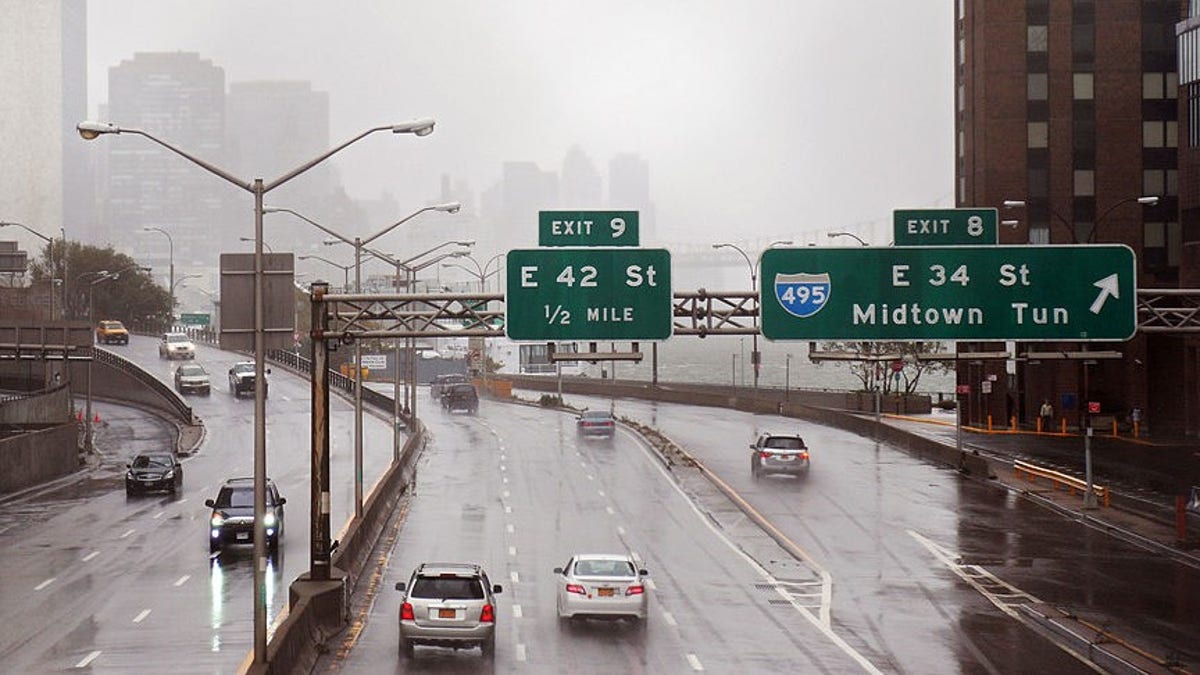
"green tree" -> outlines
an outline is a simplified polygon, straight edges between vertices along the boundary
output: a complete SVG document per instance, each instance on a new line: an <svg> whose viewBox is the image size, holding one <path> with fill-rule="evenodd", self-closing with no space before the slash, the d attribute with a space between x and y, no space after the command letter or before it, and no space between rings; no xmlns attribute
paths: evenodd
<svg viewBox="0 0 1200 675"><path fill-rule="evenodd" d="M844 356L836 361L850 364L850 370L861 382L863 391L872 391L881 386L883 394L896 393L913 393L919 384L922 375L928 372L946 372L952 369L952 362L924 360L919 358L942 354L948 351L947 343L933 341L921 342L849 341L822 343L821 350L838 353ZM895 377L890 364L898 359L903 363L899 378ZM823 360L818 362L818 366L824 366L831 361Z"/></svg>
<svg viewBox="0 0 1200 675"><path fill-rule="evenodd" d="M50 279L65 279L67 317L76 320L89 320L89 295L93 305L94 319L116 319L133 326L155 326L170 325L171 313L169 291L155 282L134 259L110 247L102 248L56 238L53 243L46 245L40 258L30 264L31 278L35 281ZM120 273L118 277L92 285L102 272Z"/></svg>

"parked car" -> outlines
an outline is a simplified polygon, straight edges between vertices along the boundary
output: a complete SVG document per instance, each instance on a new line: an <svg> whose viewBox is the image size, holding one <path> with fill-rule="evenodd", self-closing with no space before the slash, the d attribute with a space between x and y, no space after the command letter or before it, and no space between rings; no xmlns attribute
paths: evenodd
<svg viewBox="0 0 1200 675"><path fill-rule="evenodd" d="M430 394L433 399L439 400L449 385L459 383L470 383L465 374L456 374L448 374L436 375L430 385Z"/></svg>
<svg viewBox="0 0 1200 675"><path fill-rule="evenodd" d="M802 476L808 474L810 459L808 449L803 439L797 434L783 434L763 433L749 446L751 450L750 463L752 476L757 479L766 474L773 473L788 474Z"/></svg>
<svg viewBox="0 0 1200 675"><path fill-rule="evenodd" d="M252 546L254 541L254 479L249 477L227 479L221 486L215 499L207 499L204 504L211 508L209 534L210 552L222 551L228 547ZM282 497L273 481L266 478L266 489L264 525L267 549L272 552L277 551L280 541L284 534L284 507L287 498Z"/></svg>
<svg viewBox="0 0 1200 675"><path fill-rule="evenodd" d="M110 320L104 320L99 322L96 332L96 339L98 343L107 344L128 344L129 340L129 334L127 330L120 321Z"/></svg>
<svg viewBox="0 0 1200 675"><path fill-rule="evenodd" d="M174 332L169 332L162 335L159 343L158 350L160 358L173 359L195 359L195 346L186 333Z"/></svg>
<svg viewBox="0 0 1200 675"><path fill-rule="evenodd" d="M437 563L427 562L420 565L414 570L408 582L396 582L395 589L404 593L399 614L399 651L402 657L413 657L415 645L423 645L463 649L479 646L484 657L494 656L495 642L496 602L493 595L503 592L499 584L493 585L480 565L467 563Z"/></svg>
<svg viewBox="0 0 1200 675"><path fill-rule="evenodd" d="M600 619L629 619L643 626L647 616L648 599L646 586L642 581L649 573L644 569L639 569L632 557L624 554L578 554L571 557L564 566L553 570L557 578L556 606L560 620L591 618Z"/></svg>
<svg viewBox="0 0 1200 675"><path fill-rule="evenodd" d="M450 412L458 410L464 410L471 414L477 414L479 403L478 394L474 386L469 383L456 383L447 386L441 397L442 408Z"/></svg>
<svg viewBox="0 0 1200 675"><path fill-rule="evenodd" d="M243 394L253 396L255 392L255 363L251 361L242 361L234 364L228 371L229 390L239 399ZM266 397L268 389L268 383L264 381L264 397ZM270 374L270 368L264 369L264 374Z"/></svg>
<svg viewBox="0 0 1200 675"><path fill-rule="evenodd" d="M174 379L175 389L182 394L193 393L201 394L206 396L210 394L210 378L208 373L200 364L191 363L178 366L174 373Z"/></svg>
<svg viewBox="0 0 1200 675"><path fill-rule="evenodd" d="M154 491L165 491L175 495L182 487L183 467L173 453L167 452L139 453L126 465L125 488L127 496Z"/></svg>
<svg viewBox="0 0 1200 675"><path fill-rule="evenodd" d="M614 417L610 412L601 410L585 410L577 416L576 421L577 436L586 438L595 437L609 439L614 437L616 425Z"/></svg>

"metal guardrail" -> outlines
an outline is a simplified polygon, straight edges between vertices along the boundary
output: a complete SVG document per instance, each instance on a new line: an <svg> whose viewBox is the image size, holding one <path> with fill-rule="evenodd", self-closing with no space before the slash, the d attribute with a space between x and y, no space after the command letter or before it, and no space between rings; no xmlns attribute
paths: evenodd
<svg viewBox="0 0 1200 675"><path fill-rule="evenodd" d="M278 364L300 374L311 375L311 361L307 358L289 350L267 350L266 355L267 360ZM364 386L362 390L362 400L365 405L369 405L389 414L393 411L394 404L392 398L380 392ZM345 375L338 371L329 369L330 386L353 396L355 388L354 379ZM411 426L412 420L407 416L402 414L405 424Z"/></svg>
<svg viewBox="0 0 1200 675"><path fill-rule="evenodd" d="M1084 492L1088 488L1085 481L1076 477L1057 471L1019 460L1014 460L1013 467L1018 476L1026 475L1029 481L1034 482L1038 477L1050 479L1052 486L1057 489L1061 485L1069 489L1072 495L1077 491ZM1093 484L1092 489L1093 493L1100 499L1104 507L1110 507L1110 493L1107 487Z"/></svg>

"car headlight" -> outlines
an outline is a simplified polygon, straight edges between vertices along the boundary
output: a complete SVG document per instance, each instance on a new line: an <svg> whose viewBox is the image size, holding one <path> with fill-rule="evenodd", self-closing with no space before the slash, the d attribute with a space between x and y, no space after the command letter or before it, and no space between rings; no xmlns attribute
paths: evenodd
<svg viewBox="0 0 1200 675"><path fill-rule="evenodd" d="M134 474L132 470L128 470L126 474L126 478L129 479L133 479L135 478Z"/></svg>
<svg viewBox="0 0 1200 675"><path fill-rule="evenodd" d="M264 523L265 527L274 527L276 524L276 516L272 513L267 513L264 518Z"/></svg>
<svg viewBox="0 0 1200 675"><path fill-rule="evenodd" d="M211 518L211 527L216 528L221 528L224 522L224 519L222 515L218 513L214 513Z"/></svg>
<svg viewBox="0 0 1200 675"><path fill-rule="evenodd" d="M175 474L174 470L168 470L170 471L166 471L163 475L163 479L169 479L173 478Z"/></svg>

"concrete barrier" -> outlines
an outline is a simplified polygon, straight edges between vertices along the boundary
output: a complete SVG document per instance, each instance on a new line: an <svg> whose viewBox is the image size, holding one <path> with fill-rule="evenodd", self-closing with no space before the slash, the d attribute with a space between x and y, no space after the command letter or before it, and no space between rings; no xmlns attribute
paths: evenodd
<svg viewBox="0 0 1200 675"><path fill-rule="evenodd" d="M33 430L0 440L0 494L15 492L70 473L80 467L77 429L74 424L61 424L46 428Z"/></svg>

